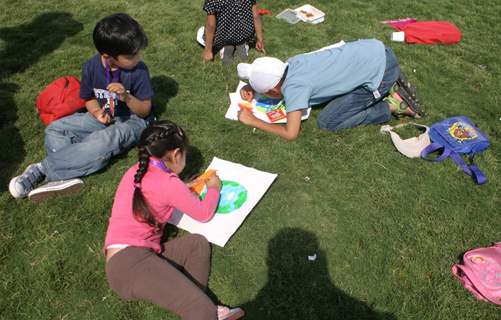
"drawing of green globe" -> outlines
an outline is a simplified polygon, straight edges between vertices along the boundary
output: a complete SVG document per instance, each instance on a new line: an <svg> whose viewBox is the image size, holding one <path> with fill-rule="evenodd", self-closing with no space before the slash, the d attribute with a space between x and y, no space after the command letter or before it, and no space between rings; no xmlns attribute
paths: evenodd
<svg viewBox="0 0 501 320"><path fill-rule="evenodd" d="M240 184L233 181L223 180L221 186L220 197L218 205L216 212L222 214L226 214L238 209L246 202L247 198L247 189ZM204 188L204 189L200 195L200 199L203 200L205 197L208 188Z"/></svg>

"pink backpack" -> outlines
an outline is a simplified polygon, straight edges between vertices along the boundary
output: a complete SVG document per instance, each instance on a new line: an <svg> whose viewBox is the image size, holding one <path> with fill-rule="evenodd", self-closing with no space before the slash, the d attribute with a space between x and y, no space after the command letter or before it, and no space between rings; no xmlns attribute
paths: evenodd
<svg viewBox="0 0 501 320"><path fill-rule="evenodd" d="M501 306L501 241L490 247L473 249L464 253L462 264L454 264L452 267L452 272L460 281L462 285L474 295L477 299L491 302Z"/></svg>

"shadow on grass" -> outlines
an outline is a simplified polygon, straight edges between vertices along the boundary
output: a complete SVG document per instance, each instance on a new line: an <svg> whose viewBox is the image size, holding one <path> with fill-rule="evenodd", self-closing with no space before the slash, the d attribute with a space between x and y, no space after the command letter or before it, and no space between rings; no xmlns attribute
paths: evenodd
<svg viewBox="0 0 501 320"><path fill-rule="evenodd" d="M83 25L72 18L69 13L61 12L49 12L37 16L30 22L13 27L0 28L0 38L5 43L0 53L0 187L3 191L9 180L18 170L18 165L22 162L25 155L24 144L15 123L17 119L17 108L14 97L17 92L22 89L16 84L6 82L5 79L12 75L23 72L31 66L38 62L40 58L54 51L63 43L66 38L74 35L83 30Z"/></svg>
<svg viewBox="0 0 501 320"><path fill-rule="evenodd" d="M268 266L268 282L253 301L247 303L242 306L246 313L246 319L254 320L261 319L353 319L396 319L392 314L376 312L367 304L348 295L334 285L330 278L327 266L327 258L325 252L320 250L318 240L313 233L296 228L287 228L282 230L270 241L269 245L267 262ZM309 261L307 256L312 256L316 253L316 261Z"/></svg>
<svg viewBox="0 0 501 320"><path fill-rule="evenodd" d="M200 150L196 147L192 146L188 146L187 150L186 159L186 165L183 171L181 172L180 177L184 181L189 181L193 179L201 173L204 162L204 158Z"/></svg>
<svg viewBox="0 0 501 320"><path fill-rule="evenodd" d="M176 96L178 92L178 84L173 78L163 75L159 75L161 76L156 76L151 79L152 86L155 94L152 103L154 107L154 112L157 117L160 117L166 111L166 107L168 102L171 98Z"/></svg>

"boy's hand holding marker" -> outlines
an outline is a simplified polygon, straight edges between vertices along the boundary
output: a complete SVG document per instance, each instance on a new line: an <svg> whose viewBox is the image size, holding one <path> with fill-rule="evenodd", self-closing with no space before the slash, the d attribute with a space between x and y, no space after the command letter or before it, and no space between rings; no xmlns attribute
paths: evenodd
<svg viewBox="0 0 501 320"><path fill-rule="evenodd" d="M110 123L111 122L111 118L109 114L103 110L96 99L92 99L86 102L86 104L87 110L93 115L95 119L101 123L106 125Z"/></svg>
<svg viewBox="0 0 501 320"><path fill-rule="evenodd" d="M107 86L107 90L118 95L118 98L122 101L126 101L127 98L129 94L121 83L111 83Z"/></svg>
<svg viewBox="0 0 501 320"><path fill-rule="evenodd" d="M109 114L103 110L98 110L97 112L93 113L94 117L101 123L106 125L107 124L111 123L111 118Z"/></svg>
<svg viewBox="0 0 501 320"><path fill-rule="evenodd" d="M251 126L253 122L257 119L253 114L252 110L253 110L251 102L254 97L254 91L250 85L246 85L240 89L240 93L241 97L244 101L239 103L240 110L238 113L238 120L243 123L247 125Z"/></svg>
<svg viewBox="0 0 501 320"><path fill-rule="evenodd" d="M254 115L252 110L253 110L251 103L247 101L243 101L239 103L240 110L238 113L238 120L243 123L247 125L252 126L255 120L257 120L257 119Z"/></svg>

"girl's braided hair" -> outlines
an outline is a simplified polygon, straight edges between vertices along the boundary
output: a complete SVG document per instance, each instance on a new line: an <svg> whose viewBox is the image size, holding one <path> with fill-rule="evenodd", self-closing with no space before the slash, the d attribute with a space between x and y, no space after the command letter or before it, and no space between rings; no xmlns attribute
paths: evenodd
<svg viewBox="0 0 501 320"><path fill-rule="evenodd" d="M173 122L166 120L162 120L152 124L142 132L138 146L138 168L134 177L133 212L135 220L146 223L158 229L159 224L156 220L143 196L141 189L141 183L143 178L148 170L149 162L151 156L158 158L164 157L167 152L178 148L185 152L188 142L185 132Z"/></svg>

